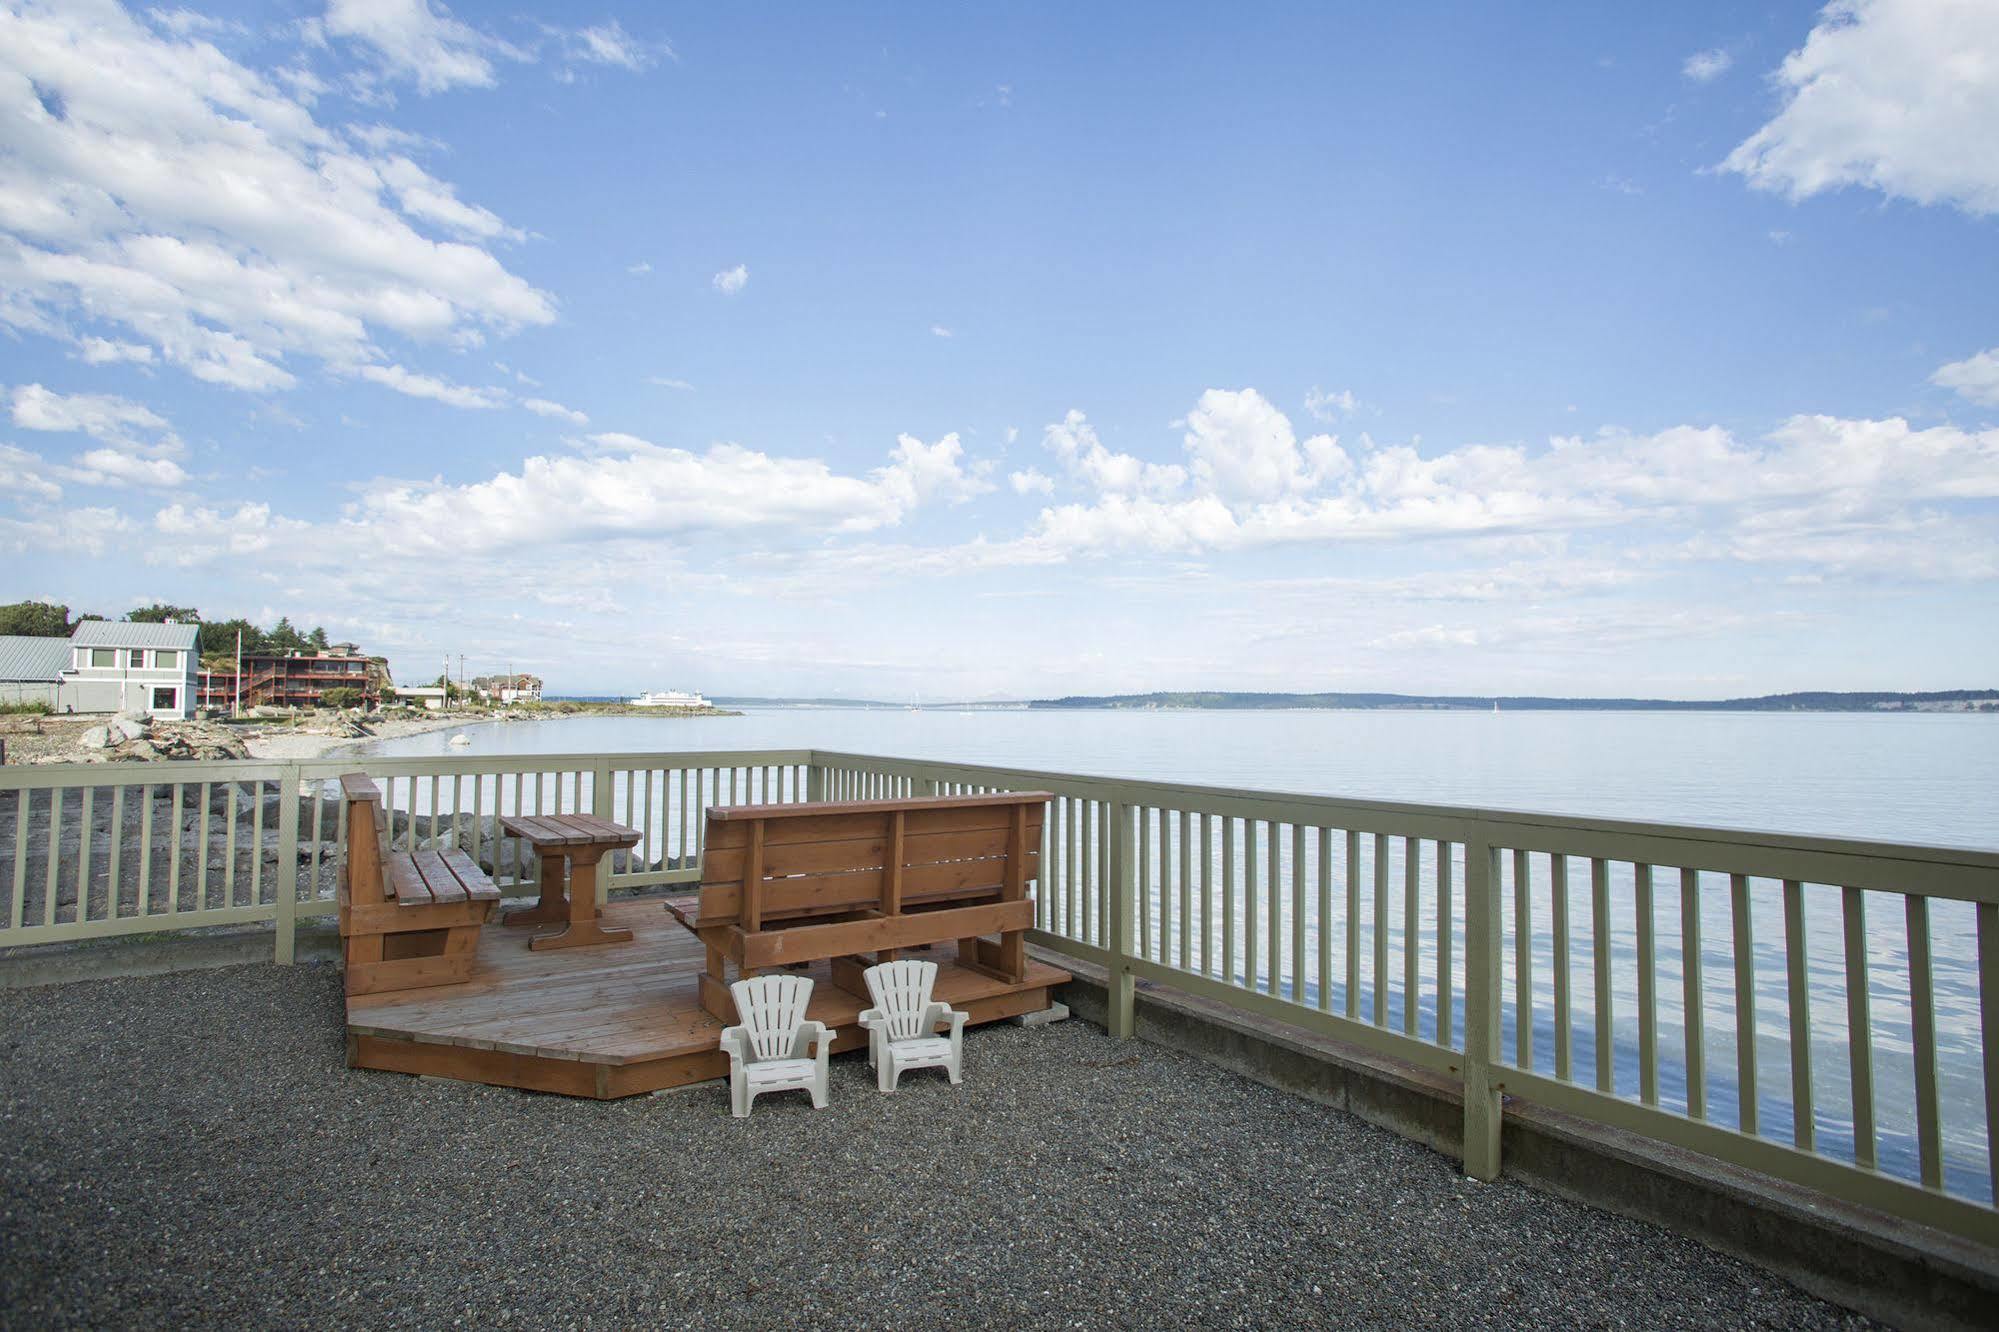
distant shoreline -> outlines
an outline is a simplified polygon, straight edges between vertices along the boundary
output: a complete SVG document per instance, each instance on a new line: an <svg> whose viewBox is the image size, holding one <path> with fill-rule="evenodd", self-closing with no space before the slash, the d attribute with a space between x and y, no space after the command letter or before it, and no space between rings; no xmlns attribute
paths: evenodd
<svg viewBox="0 0 1999 1332"><path fill-rule="evenodd" d="M1110 710L1169 711L1383 711L1660 712L1999 713L1999 689L1916 692L1815 691L1718 700L1517 696L1428 696L1376 693L1334 693L1164 692L1024 700L980 700L921 704L862 699L737 697L716 700L730 705L762 708L937 711Z"/></svg>

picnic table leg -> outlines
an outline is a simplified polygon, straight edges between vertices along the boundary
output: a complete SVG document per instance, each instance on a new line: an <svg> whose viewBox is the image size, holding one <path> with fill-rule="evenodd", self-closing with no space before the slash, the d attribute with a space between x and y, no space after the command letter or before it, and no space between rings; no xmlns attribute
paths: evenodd
<svg viewBox="0 0 1999 1332"><path fill-rule="evenodd" d="M540 854L540 900L534 905L512 909L502 915L503 923L508 926L522 926L565 923L570 919L570 907L564 896L565 874L565 856L560 850L543 850Z"/></svg>
<svg viewBox="0 0 1999 1332"><path fill-rule="evenodd" d="M605 928L597 921L596 878L598 860L607 848L589 848L573 850L569 888L568 925L558 933L537 936L530 941L530 948L540 950L627 941L634 937L630 928Z"/></svg>

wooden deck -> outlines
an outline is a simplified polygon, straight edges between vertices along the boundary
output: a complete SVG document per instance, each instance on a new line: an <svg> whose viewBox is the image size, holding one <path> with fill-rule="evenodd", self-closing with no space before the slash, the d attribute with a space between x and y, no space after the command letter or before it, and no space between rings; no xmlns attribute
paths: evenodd
<svg viewBox="0 0 1999 1332"><path fill-rule="evenodd" d="M471 976L462 983L347 998L349 1065L603 1099L620 1097L726 1076L728 1063L717 1047L723 1024L702 1010L696 983L704 961L702 945L667 913L658 898L614 902L604 909L602 925L633 929L632 942L552 951L530 951L527 930L494 924L483 927ZM973 1025L1044 1009L1068 973L1029 959L1025 981L1018 985L955 965L952 947L917 954L939 962L935 998L968 1012ZM838 1028L835 1051L862 1047L865 1035L855 1022L865 1002L832 985L826 963L805 970L817 980L809 1017Z"/></svg>

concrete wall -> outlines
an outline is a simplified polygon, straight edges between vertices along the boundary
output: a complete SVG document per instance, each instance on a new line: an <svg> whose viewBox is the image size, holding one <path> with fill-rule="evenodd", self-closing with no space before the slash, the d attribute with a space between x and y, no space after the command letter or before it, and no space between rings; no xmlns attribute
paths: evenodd
<svg viewBox="0 0 1999 1332"><path fill-rule="evenodd" d="M114 713L129 707L142 708L155 716L183 719L192 716L196 704L198 676L190 653L182 653L183 660L191 663L181 670L106 668L86 668L65 674L58 689L56 712ZM153 689L168 686L176 690L176 706L170 710L152 708Z"/></svg>
<svg viewBox="0 0 1999 1332"><path fill-rule="evenodd" d="M57 686L52 682L28 682L0 681L0 704L30 702L41 702L56 710L57 698Z"/></svg>

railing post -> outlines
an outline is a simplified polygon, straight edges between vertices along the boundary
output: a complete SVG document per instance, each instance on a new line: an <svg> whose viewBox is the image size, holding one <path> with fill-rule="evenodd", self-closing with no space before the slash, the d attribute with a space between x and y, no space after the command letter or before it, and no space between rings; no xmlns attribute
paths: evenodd
<svg viewBox="0 0 1999 1332"><path fill-rule="evenodd" d="M808 803L816 803L825 801L826 777L826 768L815 760L808 766L806 799Z"/></svg>
<svg viewBox="0 0 1999 1332"><path fill-rule="evenodd" d="M1489 1182L1498 1178L1501 1166L1501 1092L1494 1075L1500 1048L1500 973L1501 917L1498 891L1499 855L1483 825L1474 825L1466 843L1466 969L1463 1088L1464 1117L1463 1168L1469 1177Z"/></svg>
<svg viewBox="0 0 1999 1332"><path fill-rule="evenodd" d="M598 818L615 821L615 791L612 771L608 759L602 759L591 768L591 813ZM602 871L596 875L596 897L600 908L607 903L616 863L612 857L607 856ZM631 852L624 852L628 869L630 868ZM636 809L628 809L628 818L637 813Z"/></svg>
<svg viewBox="0 0 1999 1332"><path fill-rule="evenodd" d="M1130 1039L1134 1029L1135 984L1131 969L1135 888L1135 840L1132 825L1132 807L1122 802L1110 803L1109 871L1106 882L1108 927L1107 948L1107 1031L1115 1039Z"/></svg>
<svg viewBox="0 0 1999 1332"><path fill-rule="evenodd" d="M280 797L277 864L274 885L274 901L275 963L289 966L294 961L297 899L298 823L302 776L300 767L295 764L282 769L279 780ZM151 855L149 846L144 854Z"/></svg>

